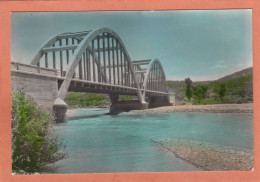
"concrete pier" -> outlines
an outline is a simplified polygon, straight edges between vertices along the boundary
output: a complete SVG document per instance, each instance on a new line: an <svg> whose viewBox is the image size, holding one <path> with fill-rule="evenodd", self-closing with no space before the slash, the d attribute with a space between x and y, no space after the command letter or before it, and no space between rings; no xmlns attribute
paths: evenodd
<svg viewBox="0 0 260 182"><path fill-rule="evenodd" d="M53 106L53 110L55 115L55 119L56 123L61 123L66 121L66 114L68 106L67 105L62 99L58 98L57 98L54 103Z"/></svg>
<svg viewBox="0 0 260 182"><path fill-rule="evenodd" d="M141 110L148 109L148 103L142 104L141 104L137 102L128 102L122 103L118 102L120 103L112 104L110 106L110 113L113 114L117 114L121 112L125 112L133 110Z"/></svg>
<svg viewBox="0 0 260 182"><path fill-rule="evenodd" d="M169 96L156 96L154 97L150 97L149 99L149 103L148 108L152 108L166 106L171 106L174 104L170 102Z"/></svg>

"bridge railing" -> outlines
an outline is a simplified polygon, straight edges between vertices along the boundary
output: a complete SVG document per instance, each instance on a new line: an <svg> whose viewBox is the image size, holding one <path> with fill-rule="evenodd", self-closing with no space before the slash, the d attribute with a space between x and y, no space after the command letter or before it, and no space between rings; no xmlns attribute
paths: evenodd
<svg viewBox="0 0 260 182"><path fill-rule="evenodd" d="M37 66L27 64L16 62L11 62L11 71L23 72L43 75L50 76L57 76L58 74L57 70L48 68L41 68Z"/></svg>

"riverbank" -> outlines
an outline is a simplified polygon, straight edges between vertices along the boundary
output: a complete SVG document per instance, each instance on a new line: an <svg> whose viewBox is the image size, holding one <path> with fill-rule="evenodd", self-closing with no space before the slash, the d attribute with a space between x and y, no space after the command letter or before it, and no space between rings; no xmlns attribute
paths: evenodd
<svg viewBox="0 0 260 182"><path fill-rule="evenodd" d="M167 106L149 109L147 110L137 110L133 111L134 114L151 113L163 113L182 112L202 112L221 113L253 113L253 103L247 103L243 104L225 104L205 105L183 105L171 106Z"/></svg>
<svg viewBox="0 0 260 182"><path fill-rule="evenodd" d="M163 113L182 112L202 112L221 113L253 113L253 103L246 103L244 104L225 104L205 105L184 105L170 106L166 106L144 110L134 110L131 112L135 114L150 113ZM84 108L68 109L66 115L69 117L74 117L78 111L83 110L81 109L105 108L109 108L107 107L87 107L89 108Z"/></svg>
<svg viewBox="0 0 260 182"><path fill-rule="evenodd" d="M152 141L159 144L164 148L174 153L178 157L196 166L204 169L208 171L248 171L253 170L254 163L254 159L253 150L245 149L241 149L230 147L222 146L218 146L199 141L197 141L186 139L171 139L173 140Z"/></svg>

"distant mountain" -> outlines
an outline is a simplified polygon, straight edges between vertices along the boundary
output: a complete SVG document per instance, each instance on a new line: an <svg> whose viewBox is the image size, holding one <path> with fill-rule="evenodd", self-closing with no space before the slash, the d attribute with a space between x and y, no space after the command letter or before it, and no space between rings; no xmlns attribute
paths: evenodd
<svg viewBox="0 0 260 182"><path fill-rule="evenodd" d="M198 81L196 81L192 82L196 85L201 85L201 84L205 85L217 82L227 81L228 80L240 77L248 75L253 74L253 67L249 67L249 68L244 69L223 77L216 80L212 80ZM185 84L184 80L167 80L168 83L172 83L173 85L182 83L181 84L183 87L183 84ZM192 80L192 77L191 78Z"/></svg>
<svg viewBox="0 0 260 182"><path fill-rule="evenodd" d="M249 67L249 68L244 69L240 71L236 72L232 74L228 75L216 80L216 82L220 82L225 81L236 78L249 75L252 74L253 74L253 67Z"/></svg>

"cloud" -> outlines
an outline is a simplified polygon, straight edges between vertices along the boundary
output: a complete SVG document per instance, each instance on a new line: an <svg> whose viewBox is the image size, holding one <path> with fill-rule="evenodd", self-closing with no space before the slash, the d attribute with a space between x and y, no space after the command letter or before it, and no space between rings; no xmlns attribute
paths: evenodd
<svg viewBox="0 0 260 182"><path fill-rule="evenodd" d="M242 67L245 66L241 63L239 63L235 66L240 67Z"/></svg>
<svg viewBox="0 0 260 182"><path fill-rule="evenodd" d="M221 62L216 62L218 63L210 67L210 69L221 69L226 68L229 66L223 62L225 61L219 61Z"/></svg>

